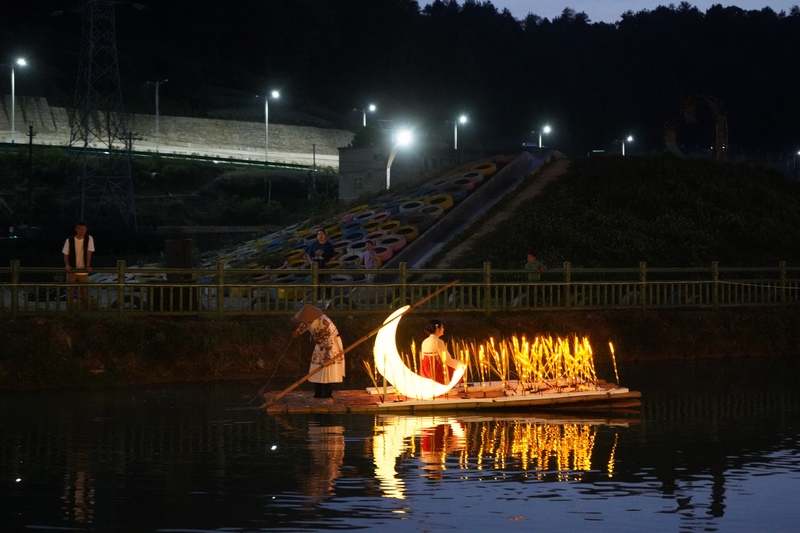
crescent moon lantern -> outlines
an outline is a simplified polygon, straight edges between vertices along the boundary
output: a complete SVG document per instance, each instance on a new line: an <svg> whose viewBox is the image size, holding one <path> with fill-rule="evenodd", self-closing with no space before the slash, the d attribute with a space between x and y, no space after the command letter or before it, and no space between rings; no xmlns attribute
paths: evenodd
<svg viewBox="0 0 800 533"><path fill-rule="evenodd" d="M420 400L430 400L445 394L453 388L463 376L466 367L462 366L454 370L448 384L441 384L434 380L423 377L415 373L405 364L397 351L395 337L397 327L402 315L411 307L405 306L394 312L384 321L384 325L379 331L376 337L374 349L375 366L379 373L386 378L387 382L391 383L399 393L409 398Z"/></svg>

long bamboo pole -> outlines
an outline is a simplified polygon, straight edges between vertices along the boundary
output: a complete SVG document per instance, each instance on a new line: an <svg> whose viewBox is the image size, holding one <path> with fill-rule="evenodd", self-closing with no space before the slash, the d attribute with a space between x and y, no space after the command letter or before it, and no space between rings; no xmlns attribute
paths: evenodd
<svg viewBox="0 0 800 533"><path fill-rule="evenodd" d="M306 381L326 367L336 362L347 353L370 338L378 333L386 324L382 324L380 327L376 328L353 343L342 352L329 360L279 393L273 398L260 406L265 409L271 406L277 401ZM410 307L403 315L399 315L392 320L396 320L441 293L459 283L461 280L455 280L439 289L421 300Z"/></svg>

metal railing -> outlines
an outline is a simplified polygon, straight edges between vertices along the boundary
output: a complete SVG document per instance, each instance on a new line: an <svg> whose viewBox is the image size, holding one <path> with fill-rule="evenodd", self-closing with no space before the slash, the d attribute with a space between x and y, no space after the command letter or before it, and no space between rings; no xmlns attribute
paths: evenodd
<svg viewBox="0 0 800 533"><path fill-rule="evenodd" d="M63 269L21 266L16 260L8 267L0 267L0 315L13 316L79 312L120 316L153 315L291 315L306 302L327 309L330 314L354 314L388 310L419 301L453 281L460 281L425 303L418 311L492 313L535 310L560 310L710 308L800 305L800 267L787 267L784 261L775 267L721 267L715 262L708 268L648 268L644 262L637 268L587 269L564 264L563 268L546 270L541 281L527 282L527 270L494 270L487 262L482 269L408 269L403 263L396 269L370 271L355 267L319 271L315 264L306 269L255 270L226 268L221 261L214 269L135 268L119 260L116 269L95 269L88 283L66 283Z"/></svg>

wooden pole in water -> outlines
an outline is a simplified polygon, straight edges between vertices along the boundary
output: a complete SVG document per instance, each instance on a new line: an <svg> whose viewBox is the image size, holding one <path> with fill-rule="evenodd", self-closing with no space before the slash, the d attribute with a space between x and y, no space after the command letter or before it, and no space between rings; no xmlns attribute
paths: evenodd
<svg viewBox="0 0 800 533"><path fill-rule="evenodd" d="M382 324L381 326L375 329L350 345L343 352L332 358L284 390L279 393L273 398L260 406L265 409L271 406L277 401L306 381L314 375L326 367L336 362L347 353L379 332L386 324ZM421 300L410 307L404 315L441 293L459 283L459 280L455 280L439 289ZM401 315L399 315L392 320L397 320Z"/></svg>

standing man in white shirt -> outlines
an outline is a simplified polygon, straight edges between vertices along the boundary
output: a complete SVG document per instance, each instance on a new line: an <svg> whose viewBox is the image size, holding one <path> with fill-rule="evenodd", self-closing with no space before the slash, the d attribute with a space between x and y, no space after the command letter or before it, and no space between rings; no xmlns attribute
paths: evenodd
<svg viewBox="0 0 800 533"><path fill-rule="evenodd" d="M75 227L75 235L66 239L62 251L68 283L88 283L88 275L92 272L91 261L95 248L92 236L87 234L87 226L85 222L77 221ZM88 286L78 289L77 309L87 310L89 305L89 295ZM72 292L68 290L67 299L69 308L76 308Z"/></svg>

